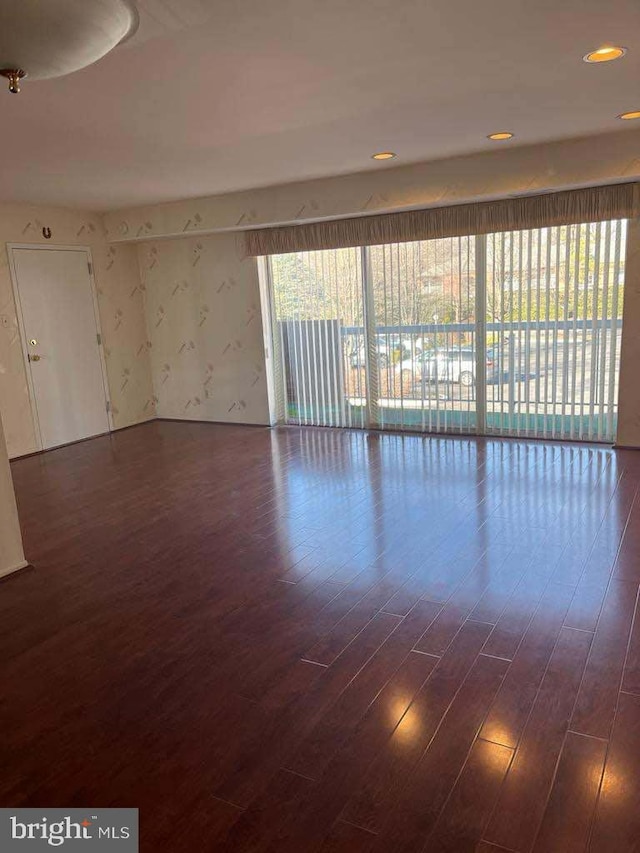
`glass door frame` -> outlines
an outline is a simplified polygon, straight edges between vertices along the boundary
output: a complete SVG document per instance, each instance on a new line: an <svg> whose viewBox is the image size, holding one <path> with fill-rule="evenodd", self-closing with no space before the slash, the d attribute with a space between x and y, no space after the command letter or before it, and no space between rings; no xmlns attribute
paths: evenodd
<svg viewBox="0 0 640 853"><path fill-rule="evenodd" d="M457 432L446 430L414 430L420 434L438 434L492 436L505 435L498 429L491 428L494 410L488 411L488 395L487 342L489 329L495 330L496 321L488 315L487 279L490 265L488 255L489 234L467 235L474 252L473 279L475 292L472 298L475 315L469 323L473 328L475 356L475 378L473 385L475 409L470 410L468 428ZM364 383L363 428L375 430L394 429L385 424L381 415L381 383L377 320L372 267L372 246L353 247L353 251L360 253L360 269L364 349ZM287 379L282 357L284 343L279 340L271 256L258 258L258 265L264 329L266 369L269 375L268 384L270 419L271 425L286 422L287 402ZM597 307L595 318L588 315L589 279L585 285L583 325L598 323L615 337L611 358L619 357L617 334L622 322L618 315L622 303L616 302L612 309L617 314L609 316L606 305L602 305L602 316ZM610 274L605 262L602 269L602 275L619 275L621 262L625 271L624 252L620 253L621 234L626 235L629 219L622 218L617 233L616 265ZM526 433L522 437L609 442L613 439L608 433L593 437L570 436L562 432L557 433L553 435ZM571 320L556 315L553 320L548 318L544 321L566 331L572 321L575 328L579 318ZM612 427L618 402L609 393L610 410L605 413L609 431ZM511 385L516 382L514 365L508 370L509 399L516 400ZM540 320L504 320L505 326L539 324ZM512 356L501 353L498 359L498 370L502 371L505 358L511 364ZM615 374L610 370L608 377L598 379L600 385L607 380L610 393ZM577 256L573 285L576 295L583 282L577 278ZM604 223L578 223L568 229ZM616 293L620 283L624 288L624 278L616 284ZM596 354L592 350L591 361L595 364ZM543 228L521 230L543 232ZM567 258L571 246L567 239ZM596 265L600 271L600 260L596 258ZM565 271L565 287L569 280ZM536 346L541 346L538 336ZM552 405L556 405L555 396Z"/></svg>
<svg viewBox="0 0 640 853"><path fill-rule="evenodd" d="M474 241L475 325L475 381L474 385L475 399L475 429L468 433L474 435L486 435L486 328L487 324L486 311L486 256L487 234L471 236ZM370 246L361 246L362 286L362 296L364 319L366 407L366 428L383 430L379 413L379 403L380 385L379 364L376 342L377 329L371 267Z"/></svg>

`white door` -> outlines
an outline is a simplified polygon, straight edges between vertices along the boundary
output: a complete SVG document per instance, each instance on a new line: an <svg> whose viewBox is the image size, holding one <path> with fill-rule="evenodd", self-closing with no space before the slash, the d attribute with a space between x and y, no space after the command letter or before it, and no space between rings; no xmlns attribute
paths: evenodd
<svg viewBox="0 0 640 853"><path fill-rule="evenodd" d="M22 329L25 339L37 420L43 449L75 441L109 431L109 423L93 293L86 251L14 248L12 249L18 296L22 317Z"/></svg>

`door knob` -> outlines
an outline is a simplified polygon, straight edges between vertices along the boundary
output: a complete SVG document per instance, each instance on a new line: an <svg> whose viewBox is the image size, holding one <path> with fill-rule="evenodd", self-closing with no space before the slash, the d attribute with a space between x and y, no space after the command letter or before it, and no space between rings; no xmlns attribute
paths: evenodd
<svg viewBox="0 0 640 853"><path fill-rule="evenodd" d="M29 361L34 362L40 361L41 360L41 356L36 354L33 355L29 354Z"/></svg>

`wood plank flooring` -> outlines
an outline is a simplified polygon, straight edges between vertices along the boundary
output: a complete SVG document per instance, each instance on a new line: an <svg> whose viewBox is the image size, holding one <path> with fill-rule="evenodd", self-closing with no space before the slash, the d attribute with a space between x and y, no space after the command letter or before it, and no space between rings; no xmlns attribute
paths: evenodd
<svg viewBox="0 0 640 853"><path fill-rule="evenodd" d="M296 853L500 853L620 853L640 850L640 452L537 442L391 435L306 428L268 429L159 421L12 463L26 550L34 566L0 582L0 806L131 806L140 808L142 851L170 853L205 851Z"/></svg>

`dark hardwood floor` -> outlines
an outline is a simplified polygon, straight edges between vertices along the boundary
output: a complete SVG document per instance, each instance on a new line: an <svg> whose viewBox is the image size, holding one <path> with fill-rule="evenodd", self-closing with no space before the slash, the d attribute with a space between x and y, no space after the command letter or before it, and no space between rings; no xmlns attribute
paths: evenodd
<svg viewBox="0 0 640 853"><path fill-rule="evenodd" d="M35 566L0 582L0 806L139 806L143 852L270 851L285 853L416 853L420 851L570 853L640 851L640 618L636 617L640 571L640 452L533 442L434 438L314 429L268 429L185 423L156 422L12 463L27 554Z"/></svg>

